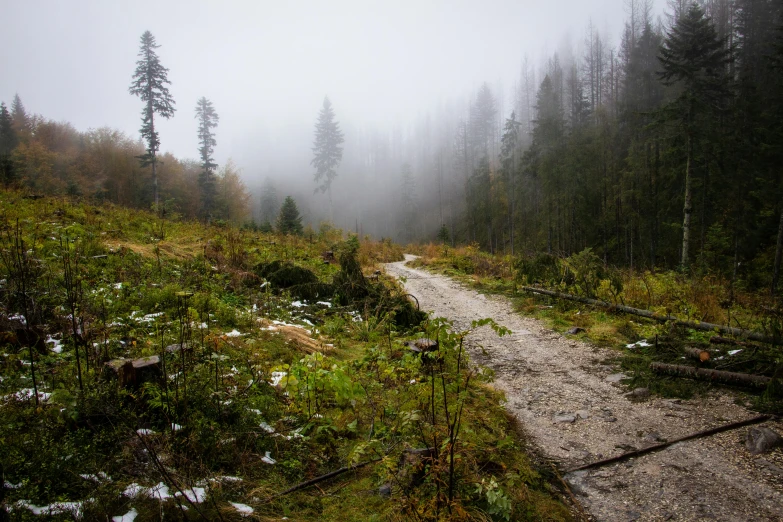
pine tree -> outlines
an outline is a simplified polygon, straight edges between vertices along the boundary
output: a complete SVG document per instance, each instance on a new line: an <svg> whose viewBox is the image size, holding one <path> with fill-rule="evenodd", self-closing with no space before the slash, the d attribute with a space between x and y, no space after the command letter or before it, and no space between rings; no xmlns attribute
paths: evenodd
<svg viewBox="0 0 783 522"><path fill-rule="evenodd" d="M199 124L198 128L199 150L202 171L199 175L199 184L201 189L202 205L202 214L205 219L209 219L214 211L216 191L214 170L218 167L212 156L216 144L215 135L212 129L217 127L219 117L214 108L212 102L203 96L197 102L195 111Z"/></svg>
<svg viewBox="0 0 783 522"><path fill-rule="evenodd" d="M278 215L276 225L278 233L285 234L301 235L303 232L302 219L299 213L295 200L290 196L286 196Z"/></svg>
<svg viewBox="0 0 783 522"><path fill-rule="evenodd" d="M30 131L30 119L22 102L18 94L15 94L11 106L11 114L14 130L18 136L26 136Z"/></svg>
<svg viewBox="0 0 783 522"><path fill-rule="evenodd" d="M497 111L495 99L488 84L485 81L482 85L477 94L475 103L471 108L470 122L474 148L478 157L489 154L494 143Z"/></svg>
<svg viewBox="0 0 783 522"><path fill-rule="evenodd" d="M17 137L13 127L13 119L4 102L0 102L0 180L7 185L13 180L14 175L13 162L11 158L11 154L16 147L17 143Z"/></svg>
<svg viewBox="0 0 783 522"><path fill-rule="evenodd" d="M139 57L129 90L130 94L138 96L145 104L142 113L142 125L140 132L147 145L146 153L139 157L142 166L152 166L155 208L159 203L157 171L157 153L160 147L159 135L155 127L154 117L156 113L161 117L168 119L175 114L174 101L166 85L171 83L168 79L168 69L163 67L155 51L159 47L150 31L145 31L141 38L140 45Z"/></svg>
<svg viewBox="0 0 783 522"><path fill-rule="evenodd" d="M659 57L663 69L658 75L665 85L676 85L680 90L679 96L665 107L662 114L665 120L676 122L684 134L686 145L686 157L681 266L688 267L691 235L692 191L695 147L698 140L704 137L709 129L712 118L720 108L720 101L727 93L724 69L728 56L722 41L718 37L712 22L707 18L704 11L697 3L693 3L685 14L679 16L664 40Z"/></svg>
<svg viewBox="0 0 783 522"><path fill-rule="evenodd" d="M271 179L267 178L264 183L260 200L260 221L263 227L271 229L271 224L275 219L280 209L276 188Z"/></svg>
<svg viewBox="0 0 783 522"><path fill-rule="evenodd" d="M339 123L335 120L335 116L330 100L326 96L315 126L315 138L312 150L314 155L310 164L316 168L315 181L321 185L315 191L327 192L329 197L330 215L330 220L333 220L332 209L332 199L331 186L332 182L337 175L336 169L339 165L342 159L344 136L339 127Z"/></svg>

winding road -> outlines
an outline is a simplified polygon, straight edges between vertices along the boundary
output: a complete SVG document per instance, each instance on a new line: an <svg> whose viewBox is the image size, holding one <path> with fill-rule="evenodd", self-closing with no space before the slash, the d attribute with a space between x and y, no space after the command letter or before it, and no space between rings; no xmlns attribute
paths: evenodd
<svg viewBox="0 0 783 522"><path fill-rule="evenodd" d="M468 337L473 362L495 370L495 386L506 394L506 408L518 417L528 434L533 449L553 461L563 470L757 415L736 403L736 396L729 391L715 391L693 400L675 400L632 395L620 381L624 377L608 362L617 353L558 335L536 320L518 315L507 298L481 294L443 276L405 266L414 256L406 255L406 261L386 265L386 273L405 280L406 291L417 297L422 309L453 321L458 328L468 328L472 320L490 317L513 333L500 338L488 327L481 328ZM783 448L761 456L751 455L743 446L748 427L673 445L666 449L617 464L568 474L564 478L594 521L711 520L732 521L783 520ZM783 425L778 421L765 424L782 434Z"/></svg>

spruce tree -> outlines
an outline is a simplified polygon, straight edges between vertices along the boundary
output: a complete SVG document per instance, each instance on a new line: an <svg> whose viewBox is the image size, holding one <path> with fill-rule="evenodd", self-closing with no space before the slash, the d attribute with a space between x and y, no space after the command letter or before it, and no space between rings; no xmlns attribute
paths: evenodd
<svg viewBox="0 0 783 522"><path fill-rule="evenodd" d="M271 229L271 224L275 219L279 211L280 206L278 200L277 191L275 186L271 179L267 178L264 183L260 200L260 221L265 228Z"/></svg>
<svg viewBox="0 0 783 522"><path fill-rule="evenodd" d="M217 127L219 117L214 108L212 102L203 96L196 102L195 115L199 122L198 130L199 148L202 169L199 175L199 185L201 189L202 207L202 216L208 220L214 211L216 191L215 176L214 172L217 166L212 156L216 142L215 135L212 129Z"/></svg>
<svg viewBox="0 0 783 522"><path fill-rule="evenodd" d="M142 125L140 132L147 145L146 153L139 158L142 167L151 166L152 170L154 193L154 201L156 209L159 203L157 169L157 153L160 147L159 135L155 127L154 117L156 113L161 117L168 119L173 116L176 110L174 101L167 86L171 83L168 79L168 69L162 66L155 50L159 47L150 31L145 31L141 38L140 43L139 59L129 89L130 94L138 96L145 104L142 113Z"/></svg>
<svg viewBox="0 0 783 522"><path fill-rule="evenodd" d="M662 110L663 119L675 123L684 135L686 146L686 156L681 264L683 268L688 267L690 247L695 147L698 141L706 136L722 101L727 92L724 70L728 57L723 42L719 39L712 23L698 4L693 3L683 15L679 16L664 41L660 51L659 59L663 70L658 74L664 85L676 85L681 93Z"/></svg>
<svg viewBox="0 0 783 522"><path fill-rule="evenodd" d="M13 162L11 158L11 154L17 145L17 138L13 126L13 119L4 102L0 102L0 178L4 184L8 184L13 178Z"/></svg>
<svg viewBox="0 0 783 522"><path fill-rule="evenodd" d="M301 235L303 233L302 220L295 201L291 196L287 196L284 201L277 218L277 232L283 234Z"/></svg>
<svg viewBox="0 0 783 522"><path fill-rule="evenodd" d="M316 168L315 179L316 183L321 183L315 191L327 192L329 198L330 220L333 220L331 186L332 182L337 175L336 169L342 159L344 136L339 127L339 123L335 119L335 115L330 100L326 96L315 126L315 140L312 148L313 154L311 165Z"/></svg>
<svg viewBox="0 0 783 522"><path fill-rule="evenodd" d="M13 124L13 127L18 136L21 135L27 135L30 130L30 119L22 102L18 94L15 94L11 106L11 116Z"/></svg>

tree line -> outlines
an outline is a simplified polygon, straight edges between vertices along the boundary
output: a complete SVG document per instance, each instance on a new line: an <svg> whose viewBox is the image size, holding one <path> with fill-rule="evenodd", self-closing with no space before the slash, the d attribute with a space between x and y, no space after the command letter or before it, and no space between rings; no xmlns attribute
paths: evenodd
<svg viewBox="0 0 783 522"><path fill-rule="evenodd" d="M168 89L168 70L161 63L156 51L159 46L149 30L142 35L139 56L129 89L130 94L138 96L143 103L141 141L108 127L79 132L69 123L56 122L36 114L29 114L17 93L9 107L0 101L0 178L5 186L17 186L38 194L79 196L137 208L154 208L161 212L175 211L186 217L207 220L215 219L241 223L249 219L250 195L236 167L230 160L219 169L212 156L216 145L215 131L219 117L211 101L204 97L197 100L195 110L200 161L178 159L169 153L160 154L160 138L155 118L171 118L176 112L175 103Z"/></svg>
<svg viewBox="0 0 783 522"><path fill-rule="evenodd" d="M514 255L544 252L566 256L590 248L607 263L641 269L674 268L714 273L756 287L777 288L783 247L783 68L783 4L772 0L670 0L665 19L654 21L650 0L627 0L628 17L618 49L607 45L607 39L588 25L582 56L556 53L547 60L535 85L535 69L525 60L505 116L490 84L481 85L464 115L452 123L452 141L442 141L420 160L420 181L429 187L417 212L425 217L424 206L442 210L427 230L407 232L421 239L433 239L450 219L442 214L444 188L448 207L460 206L448 225L455 242L475 242L487 251ZM407 167L402 167L400 201L408 199ZM440 167L445 155L450 163L445 184ZM410 218L410 209L402 215L409 228L422 219Z"/></svg>

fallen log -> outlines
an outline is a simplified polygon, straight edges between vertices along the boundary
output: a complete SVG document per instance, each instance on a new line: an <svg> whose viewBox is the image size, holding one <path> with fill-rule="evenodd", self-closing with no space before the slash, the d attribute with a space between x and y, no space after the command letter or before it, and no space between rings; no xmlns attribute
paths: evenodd
<svg viewBox="0 0 783 522"><path fill-rule="evenodd" d="M622 312L647 318L661 322L673 322L677 325L699 330L710 331L716 331L727 334L769 344L775 343L775 339L762 333L749 330L704 322L685 321L671 315L660 315L648 310L639 309L623 305L609 303L605 301L572 295L560 292L524 286L521 289L531 292L561 299L565 299Z"/></svg>
<svg viewBox="0 0 783 522"><path fill-rule="evenodd" d="M768 385L772 378L766 376L733 372L701 368L657 362L651 362L650 367L653 371L682 377L699 378L713 381L725 384L729 384L759 387L764 387Z"/></svg>
<svg viewBox="0 0 783 522"><path fill-rule="evenodd" d="M677 443L708 436L750 425L761 423L771 419L772 415L760 415L746 420L729 423L713 428L701 431L669 441L644 448L628 452L615 457L608 458L567 470L566 473L568 473L600 467L625 460L634 457L661 450Z"/></svg>
<svg viewBox="0 0 783 522"><path fill-rule="evenodd" d="M710 338L710 343L712 344L731 345L735 345L747 347L756 347L758 346L752 343L722 337L718 336L714 336Z"/></svg>
<svg viewBox="0 0 783 522"><path fill-rule="evenodd" d="M707 362L710 358L710 353L707 351L699 348L693 347L685 347L684 352L689 356L701 362Z"/></svg>
<svg viewBox="0 0 783 522"><path fill-rule="evenodd" d="M373 463L379 462L383 458L377 458L367 461L361 462L351 466L347 466L309 480L300 483L277 494L267 499L267 502L299 490L306 488L344 473L350 471L359 469Z"/></svg>

